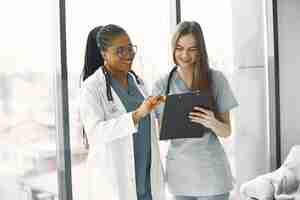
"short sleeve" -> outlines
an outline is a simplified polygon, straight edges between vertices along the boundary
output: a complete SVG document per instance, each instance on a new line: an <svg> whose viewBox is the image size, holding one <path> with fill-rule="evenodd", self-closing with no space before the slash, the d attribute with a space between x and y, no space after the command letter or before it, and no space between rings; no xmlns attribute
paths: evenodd
<svg viewBox="0 0 300 200"><path fill-rule="evenodd" d="M216 104L218 112L220 113L224 113L229 111L235 107L238 106L238 103L233 93L229 83L228 81L222 72L218 71L213 71L213 82L216 100Z"/></svg>

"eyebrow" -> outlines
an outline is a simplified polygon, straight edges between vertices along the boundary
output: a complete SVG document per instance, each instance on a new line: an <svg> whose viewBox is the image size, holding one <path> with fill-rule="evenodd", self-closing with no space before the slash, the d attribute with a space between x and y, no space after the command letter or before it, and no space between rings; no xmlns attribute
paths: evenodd
<svg viewBox="0 0 300 200"><path fill-rule="evenodd" d="M192 46L188 47L189 48L198 48L197 45ZM179 47L183 47L183 45L177 44L176 43L176 47L179 46Z"/></svg>
<svg viewBox="0 0 300 200"><path fill-rule="evenodd" d="M125 45L116 45L112 46L113 48L126 47L131 46L135 46L131 43L129 43Z"/></svg>

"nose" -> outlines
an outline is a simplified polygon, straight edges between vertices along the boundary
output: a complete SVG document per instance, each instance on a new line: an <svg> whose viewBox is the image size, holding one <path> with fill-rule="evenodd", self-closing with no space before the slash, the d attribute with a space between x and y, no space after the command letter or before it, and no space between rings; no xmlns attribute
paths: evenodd
<svg viewBox="0 0 300 200"><path fill-rule="evenodd" d="M121 59L126 62L130 62L134 60L135 55L133 54L128 54L124 55Z"/></svg>
<svg viewBox="0 0 300 200"><path fill-rule="evenodd" d="M135 56L135 53L127 52L125 58L127 60L133 60Z"/></svg>
<svg viewBox="0 0 300 200"><path fill-rule="evenodd" d="M181 52L181 57L184 59L189 57L189 55L188 51L184 50Z"/></svg>

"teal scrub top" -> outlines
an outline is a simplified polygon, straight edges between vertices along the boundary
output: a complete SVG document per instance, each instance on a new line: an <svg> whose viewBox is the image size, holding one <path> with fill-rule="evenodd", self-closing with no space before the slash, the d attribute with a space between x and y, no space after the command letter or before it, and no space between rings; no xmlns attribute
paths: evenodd
<svg viewBox="0 0 300 200"><path fill-rule="evenodd" d="M169 190L173 195L196 196L207 196L228 193L233 187L233 178L228 160L224 150L216 134L212 132L206 132L202 138L196 138L178 139L170 140L170 143L166 160L166 179ZM227 80L221 72L212 69L212 87L217 109L218 112L223 113L228 111L238 105ZM190 90L185 83L180 77L177 72L175 72L170 83L170 94L179 93L190 92ZM165 95L169 73L156 81L153 88L152 95ZM156 117L160 120L163 113L163 103L156 111Z"/></svg>
<svg viewBox="0 0 300 200"><path fill-rule="evenodd" d="M148 115L139 122L138 131L137 133L133 135L134 147L135 170L136 186L138 200L152 200L151 191L150 175L151 159L151 126L150 115ZM112 78L112 82L111 83L112 87L115 91L121 100L127 112L135 111L144 100L143 96L140 92L135 83L135 81L131 75L128 75L128 88L126 89L122 87L118 81Z"/></svg>

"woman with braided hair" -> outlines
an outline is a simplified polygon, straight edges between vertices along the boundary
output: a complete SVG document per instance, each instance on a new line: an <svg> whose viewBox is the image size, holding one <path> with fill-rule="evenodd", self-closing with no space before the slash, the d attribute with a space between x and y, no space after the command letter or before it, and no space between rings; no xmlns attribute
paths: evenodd
<svg viewBox="0 0 300 200"><path fill-rule="evenodd" d="M103 63L93 68L94 72L88 77L83 75L84 82L81 87L80 98L80 115L89 146L88 159L87 158L88 200L104 199L109 200L164 200L163 175L159 153L156 130L152 111L162 102L161 98L154 96L149 97L144 83L131 69L132 64L136 51L136 46L132 44L128 34L124 29L116 25L110 24L96 29L96 40L98 55L103 59ZM93 65L88 65L84 72L87 73L87 69Z"/></svg>

